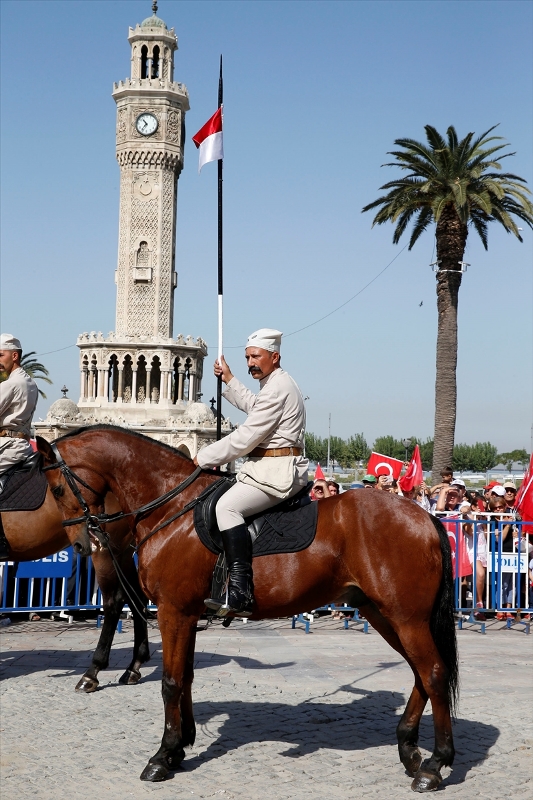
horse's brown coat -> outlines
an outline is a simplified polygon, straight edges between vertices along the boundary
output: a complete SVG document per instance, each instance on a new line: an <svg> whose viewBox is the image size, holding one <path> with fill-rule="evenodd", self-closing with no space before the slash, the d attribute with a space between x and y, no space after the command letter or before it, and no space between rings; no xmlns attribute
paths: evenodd
<svg viewBox="0 0 533 800"><path fill-rule="evenodd" d="M414 779L412 787L420 792L436 788L441 779L440 768L454 760L450 714L449 671L430 631L440 602L442 587L451 582L451 570L443 574L443 560L446 546L430 516L414 503L383 492L354 491L320 502L316 539L308 549L295 554L266 556L254 561L255 609L252 619L284 617L331 602L355 601L372 625L411 664L416 682L398 728L400 758ZM157 605L163 644L163 694L165 709L165 729L160 749L150 760L141 777L145 780L161 780L184 756L183 747L195 740L191 692L196 625L203 611L216 558L201 544L194 530L191 512L147 540L139 552L139 574L144 591ZM62 439L57 443L65 462L100 494L111 489L124 511L131 511L170 490L194 470L192 462L170 448L130 432L108 426L96 426ZM195 497L216 477L204 473L184 493L137 524L137 541ZM419 721L429 696L432 704L435 732L435 747L432 757L423 763L417 746ZM50 484L65 486L60 504L64 518L76 518L81 511L58 471L49 473ZM455 654L455 633L448 595L445 630L436 630L441 642L447 636L450 651ZM85 552L90 544L85 523L68 529L71 540ZM88 503L96 503L96 499L83 491Z"/></svg>
<svg viewBox="0 0 533 800"><path fill-rule="evenodd" d="M44 502L41 507L33 511L2 512L2 521L10 549L10 558L14 561L27 561L42 558L53 554L70 545L66 530L62 525L63 518L49 487ZM124 597L108 550L100 549L91 554L97 582L102 592L102 605L104 613L104 622L98 644L93 656L91 665L79 681L76 688L88 692L94 691L98 685L97 673L108 666L110 650L116 627L124 602ZM118 560L129 581L136 585L137 577L131 546L132 533L129 521L123 519L110 526L116 547ZM146 622L134 613L134 651L132 660L123 677L125 683L137 683L140 677L139 668L150 657ZM120 510L116 499L109 493L105 500L106 512L113 513Z"/></svg>

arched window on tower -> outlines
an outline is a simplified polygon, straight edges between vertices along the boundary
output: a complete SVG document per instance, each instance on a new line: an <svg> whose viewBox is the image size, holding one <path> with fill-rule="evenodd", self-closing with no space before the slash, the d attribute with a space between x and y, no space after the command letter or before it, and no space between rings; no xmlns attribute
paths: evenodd
<svg viewBox="0 0 533 800"><path fill-rule="evenodd" d="M153 50L151 77L155 78L159 77L159 70L160 52L160 48L156 45Z"/></svg>
<svg viewBox="0 0 533 800"><path fill-rule="evenodd" d="M143 45L141 52L141 79L148 78L148 49L146 45Z"/></svg>

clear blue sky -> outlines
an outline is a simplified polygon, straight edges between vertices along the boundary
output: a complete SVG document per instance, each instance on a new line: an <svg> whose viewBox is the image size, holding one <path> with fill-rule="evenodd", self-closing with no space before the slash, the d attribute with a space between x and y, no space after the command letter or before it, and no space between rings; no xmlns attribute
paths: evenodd
<svg viewBox="0 0 533 800"><path fill-rule="evenodd" d="M424 138L424 124L480 133L496 123L517 154L508 167L532 183L532 3L516 2L174 2L161 0L158 14L177 31L176 79L186 84L190 94L184 171L179 180L175 333L201 335L210 345L209 363L216 350L216 167L208 164L199 178L191 137L216 109L219 53L225 57L225 312L227 345L238 348L257 327L276 327L288 334L310 324L354 295L402 250L392 244L392 226L371 229L371 216L360 212L395 171L380 167L397 137ZM152 13L150 0L41 2L1 0L2 177L2 286L1 329L20 336L25 350L37 350L55 382L37 413L43 417L65 382L77 400L79 381L77 348L47 353L74 344L79 332L114 330L119 171L115 158L115 108L111 84L130 75L128 28ZM357 298L323 322L284 340L283 362L308 396L308 430L325 436L330 411L333 434L344 436L363 431L370 443L379 434L430 436L433 432L436 319L435 280L430 268L435 241L429 231L410 253L405 249L390 268ZM524 230L524 245L495 227L490 231L488 254L472 233L465 258L471 264L460 291L457 441L491 440L501 449L530 448L532 391L532 232ZM236 374L244 376L243 353L227 348L226 356ZM216 390L213 378L204 379L204 401Z"/></svg>

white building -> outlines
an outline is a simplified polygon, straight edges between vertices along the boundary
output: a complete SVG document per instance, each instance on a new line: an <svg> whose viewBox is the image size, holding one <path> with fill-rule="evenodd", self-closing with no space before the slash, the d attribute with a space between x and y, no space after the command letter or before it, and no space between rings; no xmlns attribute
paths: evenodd
<svg viewBox="0 0 533 800"><path fill-rule="evenodd" d="M176 33L156 16L157 4L153 2L153 15L129 31L128 41L131 47L131 77L114 84L113 97L117 105L116 154L121 173L118 262L115 278L117 289L115 330L106 337L100 332L82 333L76 342L80 350L80 397L77 405L68 398L59 399L50 408L45 422L35 424L36 433L48 439L56 438L68 429L94 423L109 423L127 426L174 446L194 457L200 448L216 438L215 418L211 408L200 402L204 359L207 354L207 345L201 337L179 335L173 339L173 303L177 280L175 265L176 216L178 179L183 167L185 115L190 106L187 88L174 80L174 54L178 47ZM228 420L223 422L223 431L232 430Z"/></svg>

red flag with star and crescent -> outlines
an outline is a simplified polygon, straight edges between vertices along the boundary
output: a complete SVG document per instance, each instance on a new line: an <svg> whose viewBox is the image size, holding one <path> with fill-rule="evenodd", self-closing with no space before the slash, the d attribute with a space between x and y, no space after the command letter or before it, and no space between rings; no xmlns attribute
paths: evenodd
<svg viewBox="0 0 533 800"><path fill-rule="evenodd" d="M399 479L399 485L402 491L411 491L416 486L420 485L423 481L423 474L419 446L416 445L410 462L405 475Z"/></svg>
<svg viewBox="0 0 533 800"><path fill-rule="evenodd" d="M377 477L381 475L388 475L397 481L399 477L403 466L403 462L397 459L374 452L372 452L367 465L367 472Z"/></svg>

